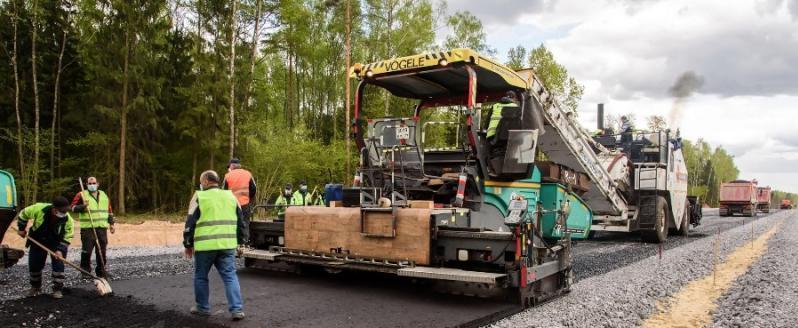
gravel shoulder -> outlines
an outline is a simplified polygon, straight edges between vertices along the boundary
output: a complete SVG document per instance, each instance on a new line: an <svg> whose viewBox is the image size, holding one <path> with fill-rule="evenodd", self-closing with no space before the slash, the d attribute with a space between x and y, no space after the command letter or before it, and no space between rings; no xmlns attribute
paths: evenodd
<svg viewBox="0 0 798 328"><path fill-rule="evenodd" d="M575 282L586 278L607 273L618 268L629 265L653 256L658 256L661 245L642 242L640 236L636 234L620 233L600 233L593 239L586 241L579 241L574 249L574 264ZM662 253L670 250L718 233L718 230L722 233L730 229L736 228L765 217L762 213L759 217L751 218L739 216L733 217L717 217L717 209L705 210L705 216L701 225L691 229L690 235L686 238L678 235L670 236L666 243L662 245Z"/></svg>
<svg viewBox="0 0 798 328"><path fill-rule="evenodd" d="M657 310L657 301L675 294L680 288L691 280L705 276L711 272L715 240L714 236L710 238L701 238L664 252L661 259L655 255L605 273L585 278L574 284L571 294L535 308L530 309L495 323L493 327L637 327L648 317ZM738 246L750 241L751 235L750 218L748 224L736 226L720 233L718 247L721 259ZM768 230L777 222L795 216L792 212L779 212L755 221L754 225L756 236ZM623 257L601 260L625 262Z"/></svg>
<svg viewBox="0 0 798 328"><path fill-rule="evenodd" d="M713 317L713 327L798 327L798 274L798 224L798 211L791 211L791 215L782 225L780 229L769 241L766 253L743 275L735 282L728 292L719 299L717 310Z"/></svg>

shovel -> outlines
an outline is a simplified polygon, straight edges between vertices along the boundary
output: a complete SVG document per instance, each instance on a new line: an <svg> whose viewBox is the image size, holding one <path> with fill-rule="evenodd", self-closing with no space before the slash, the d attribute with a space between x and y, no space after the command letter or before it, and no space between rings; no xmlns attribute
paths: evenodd
<svg viewBox="0 0 798 328"><path fill-rule="evenodd" d="M82 273L87 275L93 278L95 287L99 295L103 296L112 294L113 292L112 288L109 282L105 279L97 276L83 269L71 262L60 256L53 251L46 247L42 244L26 234L25 239L30 241L36 245L43 249L52 256Z"/></svg>

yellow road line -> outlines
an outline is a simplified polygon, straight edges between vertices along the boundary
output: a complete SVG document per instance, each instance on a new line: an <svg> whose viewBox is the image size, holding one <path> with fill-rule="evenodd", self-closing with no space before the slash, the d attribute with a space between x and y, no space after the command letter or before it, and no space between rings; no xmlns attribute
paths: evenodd
<svg viewBox="0 0 798 328"><path fill-rule="evenodd" d="M693 281L684 286L678 293L668 299L658 302L659 313L655 314L643 322L643 327L652 328L675 327L705 327L712 324L712 314L717 306L716 302L731 286L738 277L746 272L751 265L767 251L767 241L777 230L781 224L781 221L772 228L758 237L753 243L747 243L739 247L729 254L723 263L719 264L716 268L715 273Z"/></svg>

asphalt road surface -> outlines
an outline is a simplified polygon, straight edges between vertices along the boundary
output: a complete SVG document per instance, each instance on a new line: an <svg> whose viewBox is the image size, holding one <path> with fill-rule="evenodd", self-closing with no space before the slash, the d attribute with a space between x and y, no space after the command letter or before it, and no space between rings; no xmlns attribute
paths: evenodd
<svg viewBox="0 0 798 328"><path fill-rule="evenodd" d="M247 319L234 325L238 327L417 327L423 326L448 327L470 324L494 313L515 309L515 305L494 300L439 294L427 291L407 281L385 276L375 276L371 274L354 274L335 276L321 273L300 275L251 269L242 269L239 274ZM166 311L186 312L193 303L192 278L189 274L172 276L114 282L115 293L119 296L130 295L146 303L151 303ZM228 323L229 319L222 284L216 272L211 271L211 288L212 322Z"/></svg>
<svg viewBox="0 0 798 328"><path fill-rule="evenodd" d="M199 321L209 326L256 327L438 327L478 326L497 320L518 311L516 304L500 299L485 299L442 294L429 291L425 286L391 276L377 275L370 273L348 273L332 275L321 272L300 274L273 272L251 269L243 269L239 271L247 319L234 323L229 320L222 285L215 270L211 272L211 291L212 317ZM188 315L188 309L193 305L192 274L164 274L150 277L111 281L116 295L104 303L115 304L116 311L128 302L132 308L138 308L138 316L126 317L112 315L115 310L95 311L84 315L97 326L130 327L162 326L165 312L176 318L174 323L186 322L188 326L196 326L197 321ZM575 270L577 280L606 273L656 255L661 251L659 245L641 243L639 236L624 234L601 234L594 240L579 242L575 248ZM710 212L705 215L702 225L694 229L689 237L671 236L661 248L662 252L749 222L753 219L744 217L720 218ZM39 316L36 311L16 318L0 319L0 324L4 326L28 320L35 326L48 327L71 326L82 321L66 320L58 321L58 316L81 319L81 316L70 312L80 310L67 307L64 312L47 321L48 315ZM0 303L0 313L24 312L47 302L38 297ZM88 297L85 291L66 295L64 302L86 302L79 299ZM189 261L172 256L172 265L183 266L176 261Z"/></svg>

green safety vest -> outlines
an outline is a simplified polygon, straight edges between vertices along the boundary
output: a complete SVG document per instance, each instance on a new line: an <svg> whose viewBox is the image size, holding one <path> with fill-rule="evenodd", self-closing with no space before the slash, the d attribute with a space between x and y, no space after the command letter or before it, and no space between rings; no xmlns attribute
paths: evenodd
<svg viewBox="0 0 798 328"><path fill-rule="evenodd" d="M278 206L278 212L277 214L279 219L284 219L286 206L289 204L288 201L285 196L281 194L277 199L275 202L275 205Z"/></svg>
<svg viewBox="0 0 798 328"><path fill-rule="evenodd" d="M489 138L495 136L499 123L502 117L502 112L504 108L517 108L518 106L513 103L506 103L508 104L501 103L497 103L493 105L492 111L487 130L487 133L486 137Z"/></svg>
<svg viewBox="0 0 798 328"><path fill-rule="evenodd" d="M80 228L109 228L108 217L109 199L103 191L98 190L98 199L93 198L88 190L81 193L82 198L87 206L86 211L79 213L78 217L80 224ZM91 219L89 216L89 209L91 212Z"/></svg>
<svg viewBox="0 0 798 328"><path fill-rule="evenodd" d="M304 197L300 191L295 191L292 196L290 203L290 205L295 206L307 206L310 202L310 194L305 193Z"/></svg>
<svg viewBox="0 0 798 328"><path fill-rule="evenodd" d="M33 223L30 229L30 233L35 237L35 233L44 223L44 219L46 214L45 210L49 210L51 208L51 204L47 203L37 203L23 209L20 214L18 220L26 225L28 221L33 220ZM64 220L63 226L57 227L57 232L62 238L61 243L70 244L73 237L73 219L67 212L67 216Z"/></svg>
<svg viewBox="0 0 798 328"><path fill-rule="evenodd" d="M206 251L235 249L237 246L237 211L238 204L237 200L230 190L214 189L197 191L197 200L200 211L200 217L196 223L194 234L194 247L196 251Z"/></svg>

